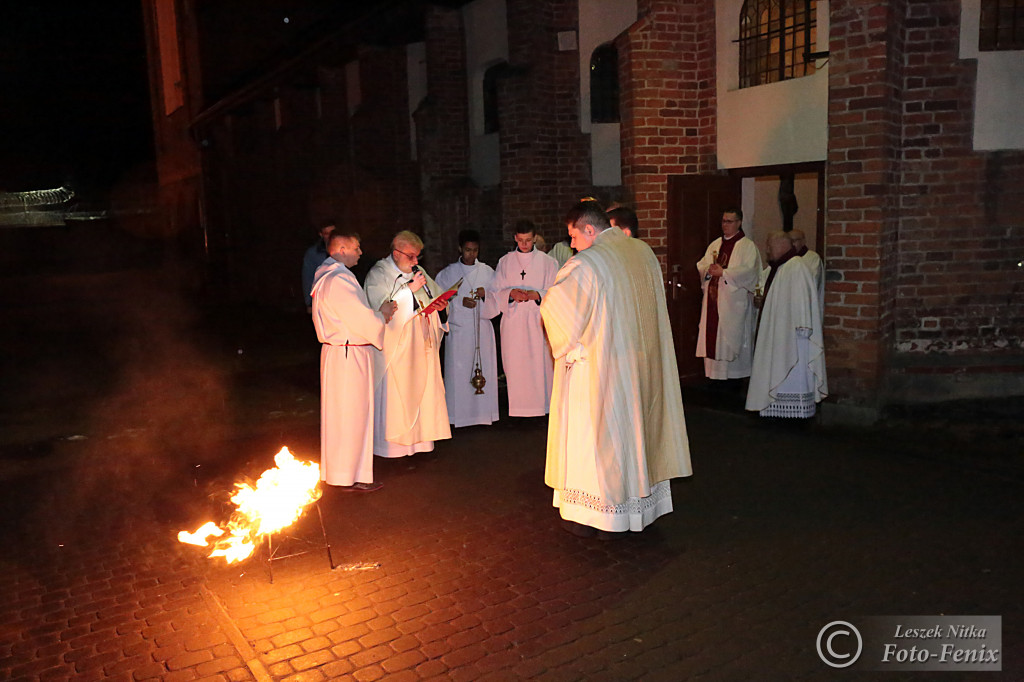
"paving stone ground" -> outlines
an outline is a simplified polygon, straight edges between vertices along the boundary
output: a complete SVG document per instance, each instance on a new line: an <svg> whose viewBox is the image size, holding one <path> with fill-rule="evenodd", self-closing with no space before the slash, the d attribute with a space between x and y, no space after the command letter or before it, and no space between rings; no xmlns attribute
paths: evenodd
<svg viewBox="0 0 1024 682"><path fill-rule="evenodd" d="M932 414L869 430L769 423L741 414L726 398L688 400L687 414L695 476L672 482L675 511L644 532L609 541L576 538L562 531L543 480L545 420L505 419L493 426L461 429L429 455L374 463L382 489L371 494L326 490L320 504L337 568L332 570L324 550L274 562L272 577L258 558L230 567L176 541L176 531L226 513L225 500L236 477L257 475L283 444L305 460L318 457L315 348L301 347L284 360L223 369L202 376L185 370L122 383L124 390L97 403L119 409L101 419L68 414L74 432L35 423L31 414L5 418L0 491L0 680L249 680L780 680L935 679L934 674L832 670L817 657L814 638L829 621L884 615L1002 615L1002 673L943 673L939 680L1024 680L1023 501L1020 435L1005 428L964 434ZM296 525L294 536L319 541L320 527L313 512ZM307 547L299 539L280 538L281 549Z"/></svg>

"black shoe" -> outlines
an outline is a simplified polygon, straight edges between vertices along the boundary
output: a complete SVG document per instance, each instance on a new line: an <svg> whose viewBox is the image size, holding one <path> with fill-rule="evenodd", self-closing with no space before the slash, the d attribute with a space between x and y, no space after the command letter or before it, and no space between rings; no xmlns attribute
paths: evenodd
<svg viewBox="0 0 1024 682"><path fill-rule="evenodd" d="M342 486L341 488L346 491L365 492L371 492L376 491L382 488L383 484L379 482L366 483L358 482L351 486Z"/></svg>

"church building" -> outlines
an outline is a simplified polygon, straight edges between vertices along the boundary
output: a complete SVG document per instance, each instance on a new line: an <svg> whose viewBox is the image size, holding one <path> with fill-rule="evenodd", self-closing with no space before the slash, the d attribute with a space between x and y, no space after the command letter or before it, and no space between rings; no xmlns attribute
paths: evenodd
<svg viewBox="0 0 1024 682"><path fill-rule="evenodd" d="M694 265L718 231L722 208L742 206L745 232L761 246L773 230L799 228L826 263L825 342L831 396L821 407L827 419L870 423L896 404L1024 395L1024 0L384 0L375 2L200 0L144 0L161 195L167 219L202 259L213 291L287 305L300 305L298 266L320 223L330 220L361 233L367 265L385 254L392 234L406 228L424 237L425 268L433 273L455 258L457 232L472 226L483 234L482 260L491 264L512 247L512 227L521 218L533 221L549 244L565 237L561 217L570 205L585 196L635 206L643 235L662 263L683 381L702 372L694 354L701 295Z"/></svg>

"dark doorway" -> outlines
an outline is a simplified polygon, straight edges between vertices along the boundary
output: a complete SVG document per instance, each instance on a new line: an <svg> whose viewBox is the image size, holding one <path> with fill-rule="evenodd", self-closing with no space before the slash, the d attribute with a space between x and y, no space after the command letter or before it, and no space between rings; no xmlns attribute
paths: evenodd
<svg viewBox="0 0 1024 682"><path fill-rule="evenodd" d="M728 176L670 176L668 180L667 243L668 278L666 284L666 294L680 376L684 384L704 380L703 361L695 356L702 297L701 283L695 265L703 256L709 243L720 235L720 220L722 211L727 208L740 206L742 197L741 178Z"/></svg>

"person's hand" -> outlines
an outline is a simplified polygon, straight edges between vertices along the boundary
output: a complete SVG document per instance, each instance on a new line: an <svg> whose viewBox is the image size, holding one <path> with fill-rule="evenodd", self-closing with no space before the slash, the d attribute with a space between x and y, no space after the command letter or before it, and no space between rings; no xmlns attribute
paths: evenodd
<svg viewBox="0 0 1024 682"><path fill-rule="evenodd" d="M478 302L474 299L469 297L463 297L462 302L463 306L470 309L475 308Z"/></svg>
<svg viewBox="0 0 1024 682"><path fill-rule="evenodd" d="M540 292L533 290L530 290L523 292L527 295L525 300L529 301L533 300L540 301Z"/></svg>
<svg viewBox="0 0 1024 682"><path fill-rule="evenodd" d="M711 276L716 277L723 276L724 270L720 264L714 263L709 267L708 272Z"/></svg>
<svg viewBox="0 0 1024 682"><path fill-rule="evenodd" d="M408 287L411 292L415 292L421 288L426 284L426 278L421 270L417 269L414 273L412 280L409 283Z"/></svg>
<svg viewBox="0 0 1024 682"><path fill-rule="evenodd" d="M437 305L439 311L443 311L446 310L449 304L450 300L444 300L443 302L439 301L438 301Z"/></svg>
<svg viewBox="0 0 1024 682"><path fill-rule="evenodd" d="M386 323L391 320L397 310L397 303L393 301L386 301L381 306L379 310L383 314Z"/></svg>
<svg viewBox="0 0 1024 682"><path fill-rule="evenodd" d="M476 291L476 297L481 301L485 300L485 295L486 293L484 287L478 287Z"/></svg>

